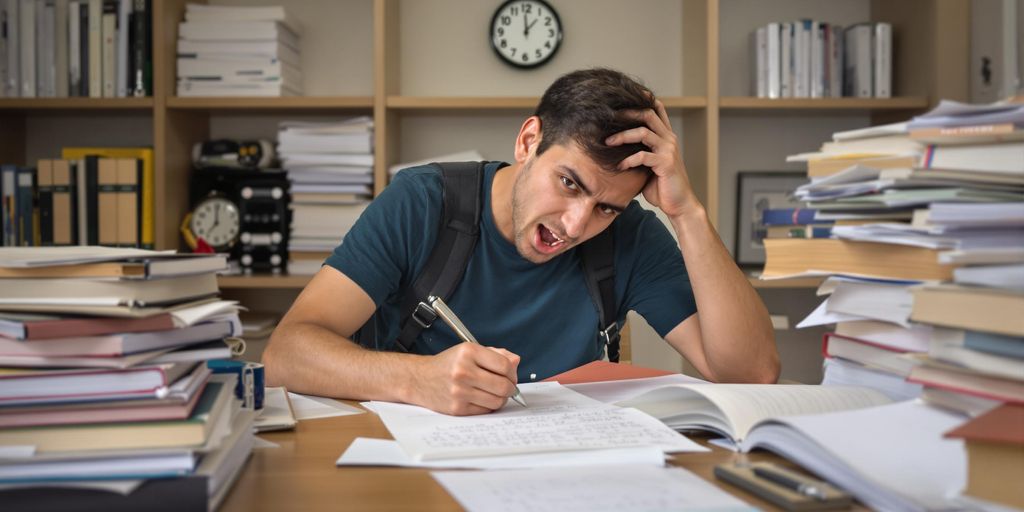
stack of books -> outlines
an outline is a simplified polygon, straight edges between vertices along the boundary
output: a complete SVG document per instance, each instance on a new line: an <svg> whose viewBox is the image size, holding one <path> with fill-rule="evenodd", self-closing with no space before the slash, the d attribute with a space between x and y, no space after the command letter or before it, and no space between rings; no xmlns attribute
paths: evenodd
<svg viewBox="0 0 1024 512"><path fill-rule="evenodd" d="M892 94L892 26L888 23L860 23L844 28L836 24L807 19L790 22L773 22L757 29L752 35L754 51L753 89L756 96L762 98L811 98L848 97L889 98Z"/></svg>
<svg viewBox="0 0 1024 512"><path fill-rule="evenodd" d="M213 375L207 361L232 357L230 338L241 333L237 303L218 300L216 273L226 268L226 257L219 255L194 256L142 250L84 246L0 249L0 444L19 455L0 459L0 501L15 508L63 508L84 501L104 509L143 509L166 500L180 500L182 508L219 503L251 451L253 412L241 409L234 375Z"/></svg>
<svg viewBox="0 0 1024 512"><path fill-rule="evenodd" d="M1011 103L975 106L944 102L935 109L904 124L903 139L923 146L920 158L914 167L879 169L860 163L831 175L814 178L795 192L816 215L846 216L851 223L833 226L830 239L765 240L767 260L763 276L771 279L805 275L832 275L818 290L828 298L799 326L836 324L835 331L825 336L825 384L872 386L895 399L922 398L931 405L962 414L965 419L985 415L1006 404L1024 404L1024 270L1024 105ZM967 487L972 499L999 501L1006 493L981 491L986 486ZM1018 450L1011 463L1024 467L1024 453ZM1006 434L1012 423L1003 421L996 432Z"/></svg>
<svg viewBox="0 0 1024 512"><path fill-rule="evenodd" d="M327 254L336 247L367 206L373 195L373 119L363 116L334 122L309 122L285 121L280 124L278 138L278 153L291 185L292 224L289 240L289 273L310 274L317 272Z"/></svg>
<svg viewBox="0 0 1024 512"><path fill-rule="evenodd" d="M180 23L177 53L177 95L183 97L206 96L263 96L268 97L302 95L303 85L299 53L301 29L299 24L287 14L283 6L266 6L254 7L187 4L184 22Z"/></svg>

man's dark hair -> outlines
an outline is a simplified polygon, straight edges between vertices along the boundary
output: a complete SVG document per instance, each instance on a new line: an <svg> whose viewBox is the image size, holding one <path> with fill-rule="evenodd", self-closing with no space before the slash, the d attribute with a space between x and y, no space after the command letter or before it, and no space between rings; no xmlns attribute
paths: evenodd
<svg viewBox="0 0 1024 512"><path fill-rule="evenodd" d="M593 68L571 72L558 78L545 92L535 112L540 119L542 136L536 154L540 155L553 145L574 142L603 169L614 170L623 159L637 152L651 150L641 143L612 146L605 145L606 138L618 132L646 125L642 121L626 115L625 110L655 109L655 97L649 89L628 75L608 68ZM651 171L647 166L636 168Z"/></svg>

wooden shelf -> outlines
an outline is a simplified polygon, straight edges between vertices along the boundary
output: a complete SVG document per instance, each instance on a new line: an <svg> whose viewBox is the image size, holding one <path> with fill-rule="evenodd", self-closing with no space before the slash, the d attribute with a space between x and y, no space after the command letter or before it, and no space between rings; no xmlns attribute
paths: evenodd
<svg viewBox="0 0 1024 512"><path fill-rule="evenodd" d="M374 103L373 96L327 96L319 97L313 96L309 97L173 97L167 98L167 105L169 109L194 110L254 110L265 111L288 110L358 109L372 110Z"/></svg>
<svg viewBox="0 0 1024 512"><path fill-rule="evenodd" d="M804 110L885 110L924 109L929 106L928 98L922 97L872 98L781 98L777 99L750 97L721 97L719 103L721 109L730 109L783 110L787 109Z"/></svg>
<svg viewBox="0 0 1024 512"><path fill-rule="evenodd" d="M387 97L386 104L388 108L399 110L450 110L473 109L508 110L533 110L539 102L540 97L423 97L394 95ZM702 96L677 96L661 98L667 108L704 108L707 104L706 98Z"/></svg>
<svg viewBox="0 0 1024 512"><path fill-rule="evenodd" d="M218 276L218 286L222 289L247 289L262 288L285 289L301 289L312 279L313 275L286 275L263 274L259 275L240 275Z"/></svg>
<svg viewBox="0 0 1024 512"><path fill-rule="evenodd" d="M819 287L825 278L821 277L812 277L788 279L762 280L758 277L750 276L748 279L752 286L757 289L797 289L802 288L815 289Z"/></svg>
<svg viewBox="0 0 1024 512"><path fill-rule="evenodd" d="M76 97L74 98L0 98L0 110L148 110L153 108L154 102L152 97L128 98L92 98Z"/></svg>

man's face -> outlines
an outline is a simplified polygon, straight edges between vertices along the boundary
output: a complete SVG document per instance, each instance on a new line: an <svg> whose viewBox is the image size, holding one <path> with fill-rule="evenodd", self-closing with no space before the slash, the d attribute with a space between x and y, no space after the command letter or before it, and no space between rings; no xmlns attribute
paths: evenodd
<svg viewBox="0 0 1024 512"><path fill-rule="evenodd" d="M514 244L520 255L531 262L540 264L595 236L610 225L615 218L641 190L647 179L647 173L633 171L612 173L603 170L580 150L576 144L562 145L556 143L539 156L531 155L521 168L512 189L512 217Z"/></svg>

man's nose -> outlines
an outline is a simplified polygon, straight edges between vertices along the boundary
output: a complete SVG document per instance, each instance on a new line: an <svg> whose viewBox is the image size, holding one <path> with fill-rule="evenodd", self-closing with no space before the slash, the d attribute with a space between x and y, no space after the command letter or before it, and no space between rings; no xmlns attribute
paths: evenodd
<svg viewBox="0 0 1024 512"><path fill-rule="evenodd" d="M571 239L579 239L585 231L592 207L586 202L582 202L575 204L568 209L563 216L563 223L565 231L565 235Z"/></svg>

